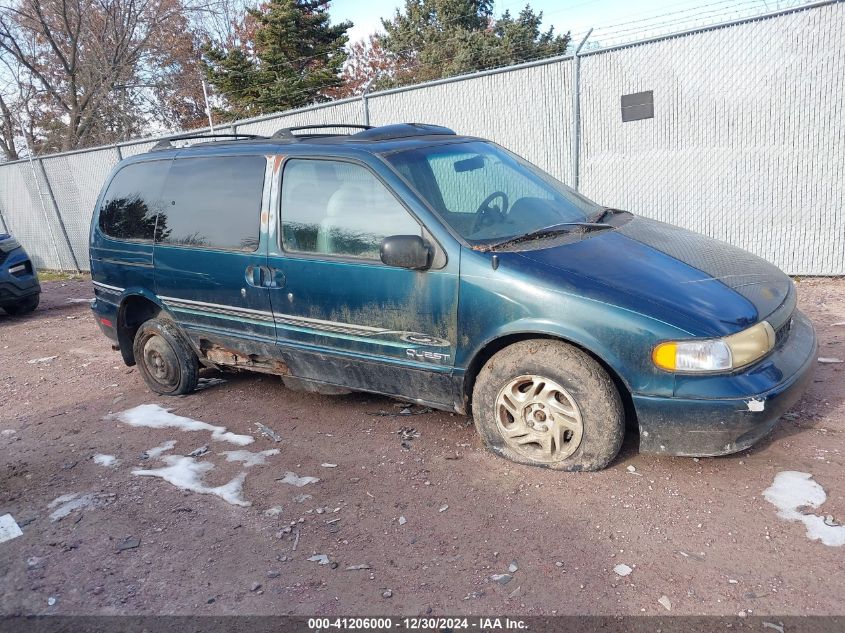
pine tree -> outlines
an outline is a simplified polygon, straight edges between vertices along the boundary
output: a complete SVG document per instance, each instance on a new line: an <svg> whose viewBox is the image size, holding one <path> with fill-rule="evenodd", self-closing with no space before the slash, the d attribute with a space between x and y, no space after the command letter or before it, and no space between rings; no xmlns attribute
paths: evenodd
<svg viewBox="0 0 845 633"><path fill-rule="evenodd" d="M256 116L327 100L329 93L341 83L340 75L347 56L344 48L348 40L346 32L353 24L346 22L331 26L327 2L323 0L271 0L257 8L249 10L242 24L238 25L232 42L226 47L205 46L204 59L208 80L227 103L226 114L233 118Z"/></svg>
<svg viewBox="0 0 845 633"><path fill-rule="evenodd" d="M570 41L570 34L556 35L553 27L541 32L542 12L536 13L527 4L515 19L507 10L498 20L493 17L494 0L406 0L404 10L397 10L392 18L381 20L386 33L380 39L381 46L394 57L397 70L391 78L391 84L409 84L563 54Z"/></svg>

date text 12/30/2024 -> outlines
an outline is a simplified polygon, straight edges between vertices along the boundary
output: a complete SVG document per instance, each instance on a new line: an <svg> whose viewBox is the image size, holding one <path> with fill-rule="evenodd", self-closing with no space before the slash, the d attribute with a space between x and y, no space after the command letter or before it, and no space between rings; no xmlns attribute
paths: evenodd
<svg viewBox="0 0 845 633"><path fill-rule="evenodd" d="M527 623L519 619L492 617L483 617L471 618L459 617L455 618L443 617L432 618L424 617L397 618L385 617L357 617L350 618L339 617L335 618L308 618L308 628L315 631L328 630L361 630L365 631L410 630L441 630L445 629L458 630L522 630L527 628Z"/></svg>

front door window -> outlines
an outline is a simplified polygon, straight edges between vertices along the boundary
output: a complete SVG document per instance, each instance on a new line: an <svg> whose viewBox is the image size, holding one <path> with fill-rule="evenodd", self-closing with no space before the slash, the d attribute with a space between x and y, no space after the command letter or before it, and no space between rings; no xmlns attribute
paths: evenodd
<svg viewBox="0 0 845 633"><path fill-rule="evenodd" d="M305 159L292 159L285 164L282 183L282 237L284 249L289 252L312 253L334 256L378 260L381 242L386 237L396 235L421 235L421 227L388 189L366 167L341 161Z"/></svg>

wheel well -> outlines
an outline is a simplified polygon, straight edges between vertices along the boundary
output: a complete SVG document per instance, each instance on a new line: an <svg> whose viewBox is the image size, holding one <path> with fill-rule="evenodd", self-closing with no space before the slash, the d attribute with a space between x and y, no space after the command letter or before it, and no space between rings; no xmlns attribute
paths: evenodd
<svg viewBox="0 0 845 633"><path fill-rule="evenodd" d="M466 404L467 413L471 413L472 395L474 384L477 376L481 369L493 355L506 347L521 341L540 339L558 340L583 351L599 363L612 379L622 401L627 423L635 423L636 415L630 390L615 370L599 356L583 346L570 340L550 335L531 333L521 333L508 335L494 340L489 343L477 353L468 367L464 383L464 400Z"/></svg>
<svg viewBox="0 0 845 633"><path fill-rule="evenodd" d="M138 329L146 321L157 316L162 311L159 306L147 298L137 295L133 295L126 298L119 308L117 320L117 333L121 354L126 364L132 366L136 364L133 348L134 339Z"/></svg>

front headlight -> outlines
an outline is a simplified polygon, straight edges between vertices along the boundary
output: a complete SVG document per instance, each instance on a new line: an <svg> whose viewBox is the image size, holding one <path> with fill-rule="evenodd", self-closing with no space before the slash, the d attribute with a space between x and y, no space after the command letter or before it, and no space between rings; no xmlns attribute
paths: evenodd
<svg viewBox="0 0 845 633"><path fill-rule="evenodd" d="M10 237L0 242L0 251L5 252L10 252L20 247L20 243L14 237Z"/></svg>
<svg viewBox="0 0 845 633"><path fill-rule="evenodd" d="M763 321L743 331L721 339L686 340L665 342L656 346L651 354L655 365L664 370L676 372L726 372L745 366L761 358L773 348L775 343L775 331L768 322Z"/></svg>

